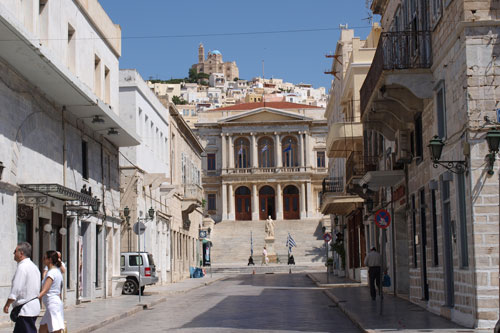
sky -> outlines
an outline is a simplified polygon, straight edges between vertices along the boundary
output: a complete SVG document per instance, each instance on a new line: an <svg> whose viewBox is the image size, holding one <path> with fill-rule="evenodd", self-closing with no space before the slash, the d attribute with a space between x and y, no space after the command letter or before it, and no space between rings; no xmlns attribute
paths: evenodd
<svg viewBox="0 0 500 333"><path fill-rule="evenodd" d="M210 1L194 0L175 1L171 0L98 0L115 24L119 24L122 29L122 55L120 59L120 68L137 69L144 79L166 79L187 77L190 66L198 62L198 46L200 42L204 44L206 54L210 50L220 50L224 61L236 61L242 79L251 79L257 76L262 76L264 63L264 76L278 78L294 83L310 83L316 88L322 86L329 89L333 76L324 74L325 70L331 67L331 58L326 58L325 53L334 52L340 32L339 25L346 24L355 31L355 36L365 39L370 30L369 13L364 0L255 0L251 1L235 0L214 0Z"/></svg>

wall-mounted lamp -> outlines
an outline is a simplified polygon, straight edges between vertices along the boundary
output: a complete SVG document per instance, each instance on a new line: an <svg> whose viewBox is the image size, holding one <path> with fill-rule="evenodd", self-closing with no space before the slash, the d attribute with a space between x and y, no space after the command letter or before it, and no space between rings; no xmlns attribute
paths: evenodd
<svg viewBox="0 0 500 333"><path fill-rule="evenodd" d="M488 172L486 172L490 175L493 175L494 173L493 169L496 158L496 154L497 154L499 150L500 140L500 130L495 128L496 129L491 129L487 132L486 137L487 145L488 143L489 153L486 157L488 161Z"/></svg>
<svg viewBox="0 0 500 333"><path fill-rule="evenodd" d="M445 145L440 137L436 135L429 142L428 149L429 147L431 159L433 163L433 167L436 168L440 165L454 173L461 174L468 170L467 161L440 161L441 156L444 145Z"/></svg>
<svg viewBox="0 0 500 333"><path fill-rule="evenodd" d="M97 200L97 202L95 204L91 205L92 210L94 214L97 214L99 210L101 202L99 201L101 200Z"/></svg>
<svg viewBox="0 0 500 333"><path fill-rule="evenodd" d="M155 211L151 206L149 210L148 209L148 214L151 219L153 219L155 215Z"/></svg>
<svg viewBox="0 0 500 333"><path fill-rule="evenodd" d="M130 216L130 210L128 206L127 206L123 209L123 213L128 224L128 221L129 223L131 217Z"/></svg>
<svg viewBox="0 0 500 333"><path fill-rule="evenodd" d="M97 115L93 116L91 123L92 122L94 124L100 123L104 123L105 122L103 118L101 116Z"/></svg>
<svg viewBox="0 0 500 333"><path fill-rule="evenodd" d="M5 168L5 167L1 161L0 162L0 180L2 179L2 175L3 171Z"/></svg>
<svg viewBox="0 0 500 333"><path fill-rule="evenodd" d="M120 133L114 128L109 128L107 134L108 135L117 135Z"/></svg>
<svg viewBox="0 0 500 333"><path fill-rule="evenodd" d="M338 225L339 221L338 215L335 215L334 220L334 224L337 225Z"/></svg>
<svg viewBox="0 0 500 333"><path fill-rule="evenodd" d="M63 236L65 236L67 233L67 229L63 227L59 229L59 234Z"/></svg>
<svg viewBox="0 0 500 333"><path fill-rule="evenodd" d="M372 199L370 198L366 199L365 202L366 208L368 212L372 212L373 211L373 207L374 203Z"/></svg>

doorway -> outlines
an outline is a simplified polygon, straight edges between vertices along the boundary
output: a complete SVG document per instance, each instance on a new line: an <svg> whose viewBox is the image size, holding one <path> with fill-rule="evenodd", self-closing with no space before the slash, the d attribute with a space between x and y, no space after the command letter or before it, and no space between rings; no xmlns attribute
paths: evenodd
<svg viewBox="0 0 500 333"><path fill-rule="evenodd" d="M284 219L299 219L300 215L299 208L299 192L298 188L292 185L287 185L283 192L283 206Z"/></svg>
<svg viewBox="0 0 500 333"><path fill-rule="evenodd" d="M260 220L266 220L270 215L273 220L277 219L276 218L275 211L275 192L273 188L269 186L265 186L260 189L259 194L259 216Z"/></svg>
<svg viewBox="0 0 500 333"><path fill-rule="evenodd" d="M246 186L242 186L236 189L235 195L236 215L236 220L251 220L251 192Z"/></svg>

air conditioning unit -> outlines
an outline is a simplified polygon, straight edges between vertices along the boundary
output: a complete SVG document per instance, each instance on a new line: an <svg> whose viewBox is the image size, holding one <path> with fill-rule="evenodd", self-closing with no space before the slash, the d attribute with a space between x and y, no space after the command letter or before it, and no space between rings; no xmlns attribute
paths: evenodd
<svg viewBox="0 0 500 333"><path fill-rule="evenodd" d="M410 131L408 130L398 130L396 133L396 161L398 163L410 163L412 159Z"/></svg>

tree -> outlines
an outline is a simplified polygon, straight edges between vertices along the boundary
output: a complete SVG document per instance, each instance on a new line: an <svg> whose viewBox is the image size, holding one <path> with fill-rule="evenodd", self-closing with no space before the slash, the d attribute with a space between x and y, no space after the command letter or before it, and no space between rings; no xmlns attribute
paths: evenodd
<svg viewBox="0 0 500 333"><path fill-rule="evenodd" d="M176 105L183 105L187 104L187 101L186 101L180 97L175 95L172 98L172 102Z"/></svg>
<svg viewBox="0 0 500 333"><path fill-rule="evenodd" d="M232 80L235 82L236 82L240 79L237 77L236 77Z"/></svg>

